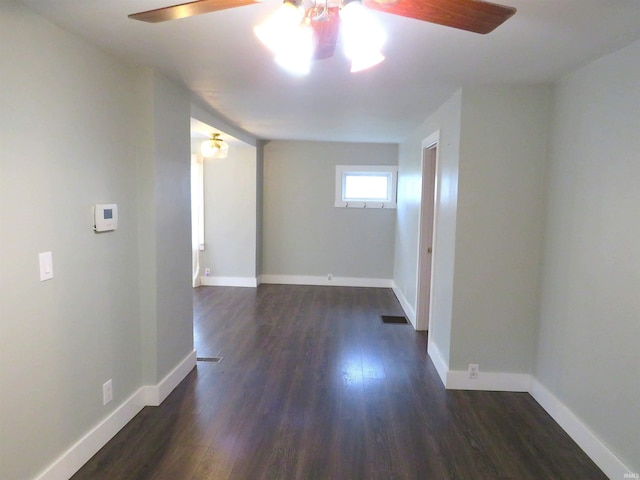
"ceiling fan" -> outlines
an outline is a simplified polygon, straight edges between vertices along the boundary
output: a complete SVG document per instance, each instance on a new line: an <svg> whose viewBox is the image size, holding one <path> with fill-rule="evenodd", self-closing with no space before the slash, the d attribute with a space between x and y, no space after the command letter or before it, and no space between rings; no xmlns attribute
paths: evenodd
<svg viewBox="0 0 640 480"><path fill-rule="evenodd" d="M327 58L333 55L336 46L338 34L339 10L342 23L357 24L353 38L352 49L366 49L365 59L359 61L360 66L365 65L363 69L384 59L377 49L384 41L384 33L381 41L379 36L374 39L368 30L376 28L371 21L365 19L364 26L361 17L367 16L366 9L374 10L486 35L508 19L516 12L516 8L478 0L336 0L312 0L313 6L305 10L301 7L305 0L284 0L281 10L288 10L288 15L297 23L295 31L283 23L270 26L281 36L286 32L288 37L279 39L280 46L269 45L259 27L255 29L256 33L269 48L275 51L285 43L287 49L295 47L297 52L279 56L287 63L291 58L309 55L316 59ZM257 3L261 0L199 0L132 14L128 18L147 22L158 23ZM359 10L358 14L346 15L347 10ZM308 28L304 31L297 27L306 24ZM352 62L352 72L356 68ZM309 39L313 33L313 40Z"/></svg>

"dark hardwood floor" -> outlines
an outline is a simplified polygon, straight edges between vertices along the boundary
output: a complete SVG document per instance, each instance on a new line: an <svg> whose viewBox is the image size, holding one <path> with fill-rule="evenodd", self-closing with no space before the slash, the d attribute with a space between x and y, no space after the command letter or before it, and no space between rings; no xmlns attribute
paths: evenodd
<svg viewBox="0 0 640 480"><path fill-rule="evenodd" d="M416 333L410 325L381 323L380 314L404 314L392 292L386 289L262 285L258 289L203 287L195 290L195 343L199 357L224 357L220 364L201 362L160 407L147 407L75 475L72 479L165 479L169 480L236 479L334 479L338 480L405 479L497 480L602 479L607 478L527 393L445 391L425 350L426 334Z"/></svg>

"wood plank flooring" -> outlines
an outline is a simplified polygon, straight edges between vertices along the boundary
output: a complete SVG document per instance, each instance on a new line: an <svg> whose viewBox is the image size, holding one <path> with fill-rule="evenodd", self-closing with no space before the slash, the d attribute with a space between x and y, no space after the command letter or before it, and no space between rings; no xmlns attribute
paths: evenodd
<svg viewBox="0 0 640 480"><path fill-rule="evenodd" d="M258 288L201 287L194 292L195 345L199 357L224 357L220 364L201 362L160 407L147 407L75 475L73 479L257 480L261 479L342 480L381 479L488 480L607 479L597 467L527 393L445 391L425 350L426 334L416 333L410 325L381 323L380 314L404 315L392 292L386 289L263 285Z"/></svg>

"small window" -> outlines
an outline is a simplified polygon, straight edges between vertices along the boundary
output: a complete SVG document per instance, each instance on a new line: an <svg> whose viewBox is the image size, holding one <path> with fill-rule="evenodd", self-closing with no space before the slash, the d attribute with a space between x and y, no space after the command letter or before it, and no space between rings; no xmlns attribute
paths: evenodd
<svg viewBox="0 0 640 480"><path fill-rule="evenodd" d="M335 207L362 208L396 208L396 196L397 166L350 166L338 165L336 169Z"/></svg>

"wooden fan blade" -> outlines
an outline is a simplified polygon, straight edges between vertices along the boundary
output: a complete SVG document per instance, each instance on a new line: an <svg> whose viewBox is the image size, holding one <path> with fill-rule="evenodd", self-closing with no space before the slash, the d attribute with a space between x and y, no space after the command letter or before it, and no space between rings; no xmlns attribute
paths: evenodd
<svg viewBox="0 0 640 480"><path fill-rule="evenodd" d="M484 34L491 32L509 18L516 12L515 8L477 0L364 0L363 2L366 7L379 11L416 19L477 33Z"/></svg>
<svg viewBox="0 0 640 480"><path fill-rule="evenodd" d="M151 23L155 23L183 18L226 9L257 3L256 0L199 0L186 3L137 13L128 15L129 18Z"/></svg>

